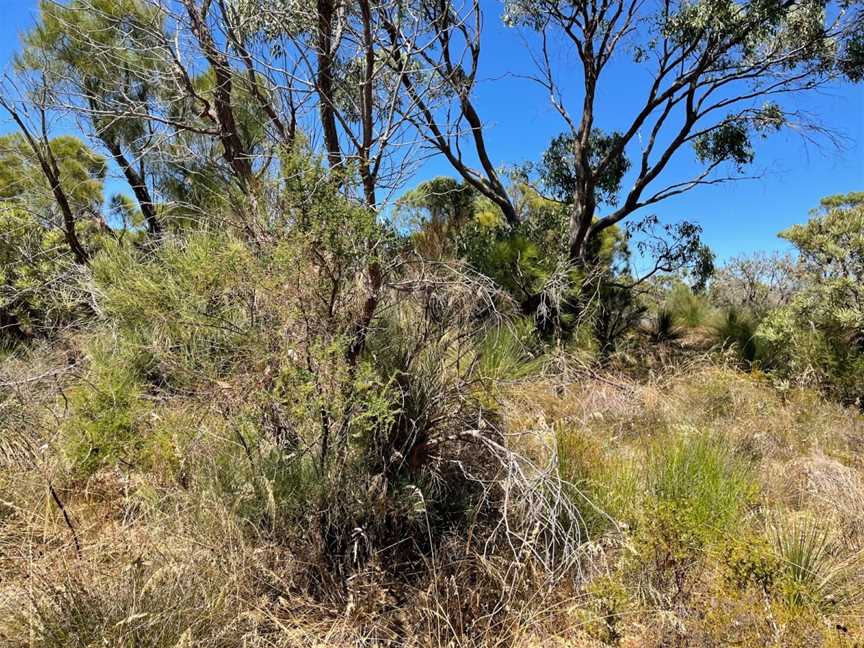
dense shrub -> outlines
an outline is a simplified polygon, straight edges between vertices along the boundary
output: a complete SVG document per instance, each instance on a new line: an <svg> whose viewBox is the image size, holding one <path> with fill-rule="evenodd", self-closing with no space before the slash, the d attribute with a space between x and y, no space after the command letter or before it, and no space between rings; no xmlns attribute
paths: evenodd
<svg viewBox="0 0 864 648"><path fill-rule="evenodd" d="M785 377L804 382L815 382L846 402L861 402L864 392L864 317L862 313L864 266L864 198L860 193L823 199L821 211L815 213L807 224L794 226L781 235L798 247L802 269L802 287L789 304L770 313L759 328L756 338L767 347L766 364Z"/></svg>

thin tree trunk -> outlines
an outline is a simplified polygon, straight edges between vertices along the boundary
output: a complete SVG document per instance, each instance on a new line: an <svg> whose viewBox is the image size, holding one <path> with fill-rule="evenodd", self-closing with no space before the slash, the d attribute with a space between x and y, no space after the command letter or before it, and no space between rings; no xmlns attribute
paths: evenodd
<svg viewBox="0 0 864 648"><path fill-rule="evenodd" d="M40 168L49 185L62 216L64 237L76 262L82 265L87 265L89 261L89 256L78 238L75 228L75 219L73 211L60 180L60 174L44 130L44 112L43 116L43 131L40 142L37 141L17 111L4 100L0 100L0 104L5 108L15 122L39 162Z"/></svg>
<svg viewBox="0 0 864 648"><path fill-rule="evenodd" d="M318 63L317 79L316 81L320 107L320 116L329 163L332 169L340 166L342 162L341 149L339 143L334 102L333 75L333 23L335 16L335 11L333 0L317 0L317 12L318 18L316 51Z"/></svg>
<svg viewBox="0 0 864 648"><path fill-rule="evenodd" d="M106 136L100 138L108 149L121 169L136 198L150 234L157 236L161 233L161 225L157 218L154 204L144 180L124 154L121 148L116 142Z"/></svg>

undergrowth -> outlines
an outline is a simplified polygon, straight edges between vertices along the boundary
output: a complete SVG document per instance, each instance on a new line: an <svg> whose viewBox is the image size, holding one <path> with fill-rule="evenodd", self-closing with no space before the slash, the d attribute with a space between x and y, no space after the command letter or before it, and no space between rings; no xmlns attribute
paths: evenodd
<svg viewBox="0 0 864 648"><path fill-rule="evenodd" d="M628 363L592 364L581 350L547 343L493 286L464 268L405 263L395 271L412 290L386 291L359 356L351 352L364 288L339 278L372 262L368 248L344 241L322 256L317 235L273 242L253 252L229 233L202 233L169 240L159 251L108 246L93 263L95 322L53 346L12 352L4 362L0 408L0 642L5 646L340 646L723 645L731 638L743 645L839 645L860 640L860 552L864 546L861 414L826 401L813 391L778 383L735 357L691 354L664 357L662 371L628 371ZM680 342L678 326L703 320L701 301L679 296L656 324L655 341ZM727 338L745 346L751 329L734 329Z"/></svg>

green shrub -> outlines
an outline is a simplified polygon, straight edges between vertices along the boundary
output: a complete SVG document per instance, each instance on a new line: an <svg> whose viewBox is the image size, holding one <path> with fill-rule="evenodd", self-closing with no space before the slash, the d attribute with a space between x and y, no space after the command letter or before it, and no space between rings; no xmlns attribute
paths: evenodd
<svg viewBox="0 0 864 648"><path fill-rule="evenodd" d="M855 193L823 199L820 210L814 212L807 224L793 226L780 234L798 247L801 272L801 284L793 299L785 306L770 313L757 330L757 340L767 348L765 364L783 377L803 383L814 383L843 402L863 404L864 400L864 293L861 280L864 270L864 194Z"/></svg>
<svg viewBox="0 0 864 648"><path fill-rule="evenodd" d="M689 600L697 580L694 575L699 573L708 559L707 549L722 547L734 533L739 533L745 510L753 501L756 490L752 466L736 454L723 438L692 432L675 437L655 439L649 447L643 464L645 496L633 522L632 553L623 560L624 569L638 590L655 605L668 606Z"/></svg>
<svg viewBox="0 0 864 648"><path fill-rule="evenodd" d="M106 340L99 340L91 346L90 357L91 365L86 378L73 388L69 397L70 415L63 427L64 435L63 440L67 457L76 468L88 473L107 465L114 465L119 462L136 463L144 446L144 437L141 433L141 421L148 411L141 399L144 388L136 356L131 353L115 353Z"/></svg>
<svg viewBox="0 0 864 648"><path fill-rule="evenodd" d="M728 543L726 553L723 557L723 561L728 571L727 577L730 582L740 589L745 589L749 586L754 585L760 588L763 592L771 593L782 576L783 570L783 563L770 541L760 534L746 534L741 537L732 538Z"/></svg>
<svg viewBox="0 0 864 648"><path fill-rule="evenodd" d="M103 316L113 322L125 343L145 351L152 357L153 379L165 386L182 387L201 380L203 376L214 377L225 374L255 337L251 319L256 279L255 268L248 249L241 243L226 235L197 232L182 240L168 240L155 255L137 252L127 246L113 245L93 260L93 272L98 294L98 303Z"/></svg>
<svg viewBox="0 0 864 648"><path fill-rule="evenodd" d="M202 479L213 487L226 506L241 519L251 524L253 528L279 535L287 533L307 523L311 513L320 505L324 482L316 457L298 448L284 447L266 436L260 425L256 424L257 412L247 410L231 418L209 439L211 459L207 465L199 468Z"/></svg>
<svg viewBox="0 0 864 648"><path fill-rule="evenodd" d="M27 210L1 205L0 210L0 352L30 338L49 336L88 312L83 284L84 273L62 251L65 246L64 234L57 228L47 228Z"/></svg>
<svg viewBox="0 0 864 648"><path fill-rule="evenodd" d="M572 486L571 495L582 517L581 521L589 537L599 534L620 523L632 523L638 514L642 501L640 476L635 464L627 458L605 452L600 441L589 437L584 433L560 426L556 433L558 467L561 478Z"/></svg>
<svg viewBox="0 0 864 648"><path fill-rule="evenodd" d="M523 378L537 371L541 363L539 357L542 347L537 337L533 322L528 318L521 318L511 324L493 327L480 339L476 347L477 359L476 371L482 380L488 383L492 383Z"/></svg>
<svg viewBox="0 0 864 648"><path fill-rule="evenodd" d="M666 298L663 309L669 312L673 321L689 328L697 328L705 325L711 314L711 307L706 298L693 292L690 287L682 283L678 283L672 289Z"/></svg>

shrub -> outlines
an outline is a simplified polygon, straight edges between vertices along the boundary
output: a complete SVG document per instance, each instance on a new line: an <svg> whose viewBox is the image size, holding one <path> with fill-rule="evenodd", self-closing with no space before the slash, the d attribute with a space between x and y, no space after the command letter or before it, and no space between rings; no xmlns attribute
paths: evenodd
<svg viewBox="0 0 864 648"><path fill-rule="evenodd" d="M740 537L732 538L728 544L727 551L723 558L725 565L728 569L728 578L738 589L745 589L753 584L758 587L765 593L772 593L775 587L782 576L783 568L783 563L770 541L760 534L744 534Z"/></svg>
<svg viewBox="0 0 864 648"><path fill-rule="evenodd" d="M144 446L144 437L141 433L141 421L149 410L140 399L144 389L137 355L128 349L117 354L106 339L95 341L90 350L91 366L86 379L72 389L69 400L71 415L64 425L64 444L68 458L76 468L90 474L103 466L124 462L135 465Z"/></svg>
<svg viewBox="0 0 864 648"><path fill-rule="evenodd" d="M536 334L533 323L529 318L521 318L511 324L491 327L481 338L476 346L477 362L476 372L481 379L488 384L523 378L539 369L542 346Z"/></svg>
<svg viewBox="0 0 864 648"><path fill-rule="evenodd" d="M187 238L167 241L155 255L135 251L127 246L115 245L93 260L93 272L97 290L97 301L103 316L113 322L124 342L145 352L151 357L152 380L177 389L200 380L202 375L212 377L223 375L255 337L252 327L253 307L256 282L253 263L247 247L227 235L197 232Z"/></svg>
<svg viewBox="0 0 864 648"><path fill-rule="evenodd" d="M656 344L665 343L673 341L680 338L683 333L674 312L666 306L661 306L653 316L649 320L647 332L650 340Z"/></svg>
<svg viewBox="0 0 864 648"><path fill-rule="evenodd" d="M581 522L590 538L613 528L620 523L632 523L642 506L641 485L637 468L631 460L604 451L601 441L590 438L584 433L562 426L556 432L558 468L562 479L572 486L571 496L581 515Z"/></svg>
<svg viewBox="0 0 864 648"><path fill-rule="evenodd" d="M864 398L864 312L861 307L864 300L861 278L864 272L864 194L854 193L823 199L820 211L815 212L807 224L794 226L780 235L798 247L802 277L802 286L789 304L771 313L757 330L757 339L768 349L768 365L782 376L801 382L814 382L844 402L860 404Z"/></svg>
<svg viewBox="0 0 864 648"><path fill-rule="evenodd" d="M0 350L34 337L49 337L87 314L85 282L86 273L62 253L65 243L60 229L46 227L25 210L2 205L0 209Z"/></svg>
<svg viewBox="0 0 864 648"><path fill-rule="evenodd" d="M697 328L703 326L708 320L711 313L711 306L704 297L693 292L690 287L682 283L678 283L671 290L666 298L663 308L671 314L672 319L680 325L690 328Z"/></svg>

